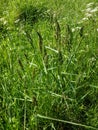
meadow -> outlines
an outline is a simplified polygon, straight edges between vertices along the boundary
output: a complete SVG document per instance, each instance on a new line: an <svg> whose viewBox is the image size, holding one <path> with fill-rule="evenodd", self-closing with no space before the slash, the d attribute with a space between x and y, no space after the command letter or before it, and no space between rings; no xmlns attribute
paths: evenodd
<svg viewBox="0 0 98 130"><path fill-rule="evenodd" d="M44 0L1 0L0 3L0 130L68 130L98 130L98 0L51 0L50 1Z"/></svg>

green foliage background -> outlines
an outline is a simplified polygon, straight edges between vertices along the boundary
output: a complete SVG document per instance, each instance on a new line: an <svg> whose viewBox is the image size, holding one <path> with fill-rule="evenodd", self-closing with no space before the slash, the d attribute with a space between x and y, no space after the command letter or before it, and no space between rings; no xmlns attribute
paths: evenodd
<svg viewBox="0 0 98 130"><path fill-rule="evenodd" d="M51 1L43 0L26 0L11 0L2 0L0 3L0 130L22 130L20 129L27 130L77 130L98 129L98 84L98 4L97 0L61 0L49 0Z"/></svg>

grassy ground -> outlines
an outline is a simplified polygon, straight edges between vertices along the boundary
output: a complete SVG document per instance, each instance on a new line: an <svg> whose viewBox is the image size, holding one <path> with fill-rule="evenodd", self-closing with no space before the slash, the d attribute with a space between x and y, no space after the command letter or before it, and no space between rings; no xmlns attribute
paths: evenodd
<svg viewBox="0 0 98 130"><path fill-rule="evenodd" d="M52 0L49 1L45 0L27 0L29 1L21 0L12 1L8 0L2 0L0 3L0 130L68 130L89 130L98 129L98 65L98 4L97 0Z"/></svg>

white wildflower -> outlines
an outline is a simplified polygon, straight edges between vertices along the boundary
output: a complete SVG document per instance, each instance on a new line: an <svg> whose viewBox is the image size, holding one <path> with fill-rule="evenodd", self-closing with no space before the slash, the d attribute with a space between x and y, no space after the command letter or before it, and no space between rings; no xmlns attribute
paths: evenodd
<svg viewBox="0 0 98 130"><path fill-rule="evenodd" d="M9 27L7 27L7 30L11 30L11 28Z"/></svg>
<svg viewBox="0 0 98 130"><path fill-rule="evenodd" d="M89 12L91 12L92 9L90 8L88 8L84 11Z"/></svg>
<svg viewBox="0 0 98 130"><path fill-rule="evenodd" d="M3 22L5 20L2 16L2 18L0 18L0 21Z"/></svg>
<svg viewBox="0 0 98 130"><path fill-rule="evenodd" d="M93 2L89 3L88 3L86 7L88 8L89 7L93 5L95 3Z"/></svg>
<svg viewBox="0 0 98 130"><path fill-rule="evenodd" d="M25 31L23 30L20 32L25 35L26 35Z"/></svg>
<svg viewBox="0 0 98 130"><path fill-rule="evenodd" d="M97 58L93 57L91 59L92 62L96 61L96 59Z"/></svg>
<svg viewBox="0 0 98 130"><path fill-rule="evenodd" d="M88 19L89 18L85 17L81 20L83 21L87 21Z"/></svg>
<svg viewBox="0 0 98 130"><path fill-rule="evenodd" d="M14 22L17 23L21 20L19 19L18 19Z"/></svg>
<svg viewBox="0 0 98 130"><path fill-rule="evenodd" d="M6 25L7 24L7 20L6 22L5 18L1 17L3 18L0 18L0 23L1 21L3 25Z"/></svg>
<svg viewBox="0 0 98 130"><path fill-rule="evenodd" d="M72 32L73 32L77 31L81 29L81 27L75 27L77 28L72 28Z"/></svg>
<svg viewBox="0 0 98 130"><path fill-rule="evenodd" d="M72 32L75 32L75 28L72 28Z"/></svg>
<svg viewBox="0 0 98 130"><path fill-rule="evenodd" d="M92 17L92 14L91 13L86 13L85 15L87 20L89 17Z"/></svg>
<svg viewBox="0 0 98 130"><path fill-rule="evenodd" d="M82 28L80 27L76 27L76 30L80 30Z"/></svg>
<svg viewBox="0 0 98 130"><path fill-rule="evenodd" d="M98 33L98 28L96 29L97 31Z"/></svg>
<svg viewBox="0 0 98 130"><path fill-rule="evenodd" d="M93 13L98 11L98 7L95 8L90 11L92 13Z"/></svg>
<svg viewBox="0 0 98 130"><path fill-rule="evenodd" d="M5 26L7 23L6 19L3 23Z"/></svg>

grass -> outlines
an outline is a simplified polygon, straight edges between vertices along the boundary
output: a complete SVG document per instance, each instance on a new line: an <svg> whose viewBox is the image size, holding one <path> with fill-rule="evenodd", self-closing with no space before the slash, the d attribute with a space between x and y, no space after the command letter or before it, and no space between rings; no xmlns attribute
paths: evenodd
<svg viewBox="0 0 98 130"><path fill-rule="evenodd" d="M0 130L14 130L12 129L21 130L66 130L93 130L98 129L98 100L97 102L98 94L98 36L98 4L97 0L81 0L71 1L67 0L57 1L50 0L49 2L44 0L38 0L40 1L32 0L24 1L17 0L15 1L3 0L0 4L0 25Z"/></svg>

